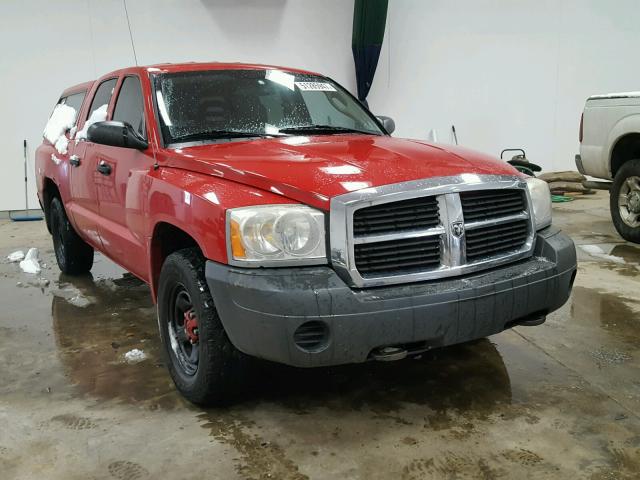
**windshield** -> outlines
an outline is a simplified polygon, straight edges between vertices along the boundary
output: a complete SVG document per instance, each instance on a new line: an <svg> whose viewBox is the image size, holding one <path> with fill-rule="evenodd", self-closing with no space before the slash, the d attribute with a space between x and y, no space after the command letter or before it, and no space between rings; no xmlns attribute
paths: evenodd
<svg viewBox="0 0 640 480"><path fill-rule="evenodd" d="M211 70L158 75L155 85L160 124L165 143L212 140L223 138L239 138L301 134L336 134L353 132L379 135L384 133L370 114L338 84L324 77L286 72L279 70Z"/></svg>

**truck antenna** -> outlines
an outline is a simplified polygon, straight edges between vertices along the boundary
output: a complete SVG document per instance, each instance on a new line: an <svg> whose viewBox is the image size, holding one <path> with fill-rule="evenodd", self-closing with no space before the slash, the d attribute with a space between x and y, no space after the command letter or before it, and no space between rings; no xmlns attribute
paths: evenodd
<svg viewBox="0 0 640 480"><path fill-rule="evenodd" d="M129 33L132 49L134 57L135 65L138 66L137 56L136 53L135 46L133 38L132 33L129 16L127 6L126 0L123 0L123 3L127 22Z"/></svg>

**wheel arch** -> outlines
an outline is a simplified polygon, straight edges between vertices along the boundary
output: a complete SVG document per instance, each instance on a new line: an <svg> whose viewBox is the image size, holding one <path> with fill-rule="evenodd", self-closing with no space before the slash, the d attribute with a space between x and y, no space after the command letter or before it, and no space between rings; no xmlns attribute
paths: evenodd
<svg viewBox="0 0 640 480"><path fill-rule="evenodd" d="M617 139L612 149L610 157L610 171L613 178L625 162L635 159L640 159L640 132L631 132L623 135Z"/></svg>
<svg viewBox="0 0 640 480"><path fill-rule="evenodd" d="M149 250L150 258L149 264L150 266L150 284L152 296L155 302L157 299L158 283L162 266L167 257L176 251L186 248L197 248L203 255L203 250L195 237L184 229L172 223L165 221L158 221L154 226L151 237Z"/></svg>

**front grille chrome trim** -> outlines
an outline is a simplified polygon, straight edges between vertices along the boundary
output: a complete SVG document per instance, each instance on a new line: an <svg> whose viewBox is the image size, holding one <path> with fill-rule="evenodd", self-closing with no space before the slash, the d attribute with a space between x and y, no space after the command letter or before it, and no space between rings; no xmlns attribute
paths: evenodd
<svg viewBox="0 0 640 480"><path fill-rule="evenodd" d="M436 235L442 235L446 230L441 226L421 230L405 231L396 233L380 234L366 236L358 236L353 239L353 244L364 244L382 242L402 239L417 238Z"/></svg>
<svg viewBox="0 0 640 480"><path fill-rule="evenodd" d="M347 284L355 288L371 287L416 282L451 277L474 272L522 259L531 256L535 237L535 225L529 193L524 179L517 176L462 174L455 176L419 180L368 188L333 197L331 201L330 225L331 262L334 269ZM439 267L416 272L362 276L355 266L354 245L432 235L440 235L441 249L441 261ZM362 208L426 196L436 196L439 204L440 225L426 229L353 237L353 213ZM515 251L467 263L465 248L465 231L480 227L492 226L519 220L527 220L529 226L526 239L521 248ZM518 189L524 192L526 211L494 219L472 221L465 225L459 192L486 190ZM455 236L452 230L455 224L461 222L464 226L462 234Z"/></svg>
<svg viewBox="0 0 640 480"><path fill-rule="evenodd" d="M485 220L481 220L470 222L465 222L465 230L471 230L475 228L490 226L496 226L501 224L508 223L519 220L525 220L529 219L529 212L524 212L522 213Z"/></svg>

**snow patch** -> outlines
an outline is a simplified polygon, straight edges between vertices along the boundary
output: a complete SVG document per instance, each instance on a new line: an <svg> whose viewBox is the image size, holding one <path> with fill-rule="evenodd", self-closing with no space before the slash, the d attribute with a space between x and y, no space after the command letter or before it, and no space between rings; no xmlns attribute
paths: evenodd
<svg viewBox="0 0 640 480"><path fill-rule="evenodd" d="M82 130L78 131L75 137L76 144L81 140L86 140L87 136L88 128L95 123L105 121L107 117L107 113L108 105L104 104L92 112L91 114L84 124Z"/></svg>
<svg viewBox="0 0 640 480"><path fill-rule="evenodd" d="M63 298L69 303L75 306L80 308L84 308L95 302L95 298L91 296L86 296L82 294L79 289L71 285L66 285L64 288L58 289L53 292L55 296Z"/></svg>
<svg viewBox="0 0 640 480"><path fill-rule="evenodd" d="M30 274L36 274L40 273L41 269L38 258L38 248L30 248L24 258L19 265L23 272Z"/></svg>
<svg viewBox="0 0 640 480"><path fill-rule="evenodd" d="M50 143L54 145L59 154L67 154L68 140L65 133L74 126L77 115L77 112L74 108L64 104L57 104L44 129L43 135Z"/></svg>
<svg viewBox="0 0 640 480"><path fill-rule="evenodd" d="M146 359L146 355L143 350L137 349L132 349L124 354L125 361L130 364L133 364L138 363Z"/></svg>
<svg viewBox="0 0 640 480"><path fill-rule="evenodd" d="M68 302L77 307L84 308L91 304L93 302L88 298L86 297L79 293L79 294L73 296L67 299Z"/></svg>
<svg viewBox="0 0 640 480"><path fill-rule="evenodd" d="M68 145L69 141L66 135L61 135L55 143L54 146L56 150L59 154L66 155L68 151Z"/></svg>
<svg viewBox="0 0 640 480"><path fill-rule="evenodd" d="M15 262L22 261L25 256L24 251L20 250L18 251L13 252L7 256L8 261L11 262Z"/></svg>
<svg viewBox="0 0 640 480"><path fill-rule="evenodd" d="M598 258L604 259L614 263L621 264L626 264L626 261L621 257L616 256L608 254L600 247L597 245L581 245L580 248L587 253L592 256Z"/></svg>

